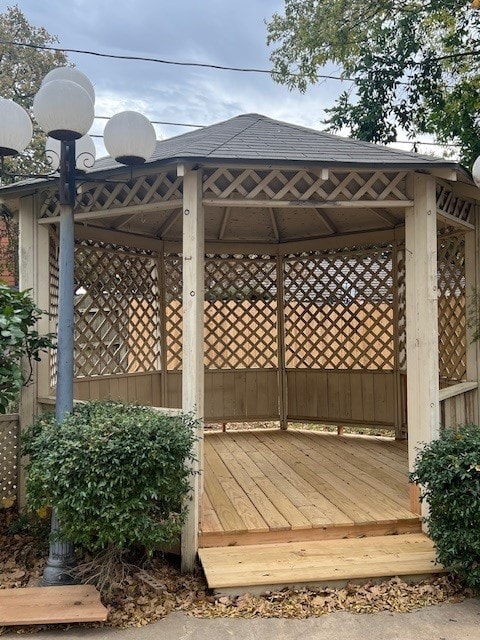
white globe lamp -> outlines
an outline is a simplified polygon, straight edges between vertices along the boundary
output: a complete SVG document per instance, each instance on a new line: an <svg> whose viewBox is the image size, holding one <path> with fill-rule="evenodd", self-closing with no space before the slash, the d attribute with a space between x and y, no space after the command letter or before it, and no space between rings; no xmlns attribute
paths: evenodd
<svg viewBox="0 0 480 640"><path fill-rule="evenodd" d="M480 155L475 161L472 168L472 176L474 181L476 185L480 188Z"/></svg>
<svg viewBox="0 0 480 640"><path fill-rule="evenodd" d="M0 123L3 123L0 127L0 156L13 156L23 152L30 142L33 134L33 127L29 116L25 110L19 105L11 100L0 98Z"/></svg>
<svg viewBox="0 0 480 640"><path fill-rule="evenodd" d="M44 132L51 137L60 140L77 140L87 133L94 121L94 105L87 91L78 84L69 80L58 79L48 82L42 85L33 102L33 113L38 123Z"/></svg>
<svg viewBox="0 0 480 640"><path fill-rule="evenodd" d="M68 80L79 85L87 91L93 103L95 103L95 91L93 85L88 77L83 73L77 69L72 67L57 67L48 73L43 79L41 84L42 86L52 81L59 80Z"/></svg>
<svg viewBox="0 0 480 640"><path fill-rule="evenodd" d="M110 156L114 158L117 162L127 165L135 165L144 163L149 159L154 151L156 142L156 136L154 127L146 117L139 113L131 111L126 111L114 115L107 123L104 130L104 144Z"/></svg>

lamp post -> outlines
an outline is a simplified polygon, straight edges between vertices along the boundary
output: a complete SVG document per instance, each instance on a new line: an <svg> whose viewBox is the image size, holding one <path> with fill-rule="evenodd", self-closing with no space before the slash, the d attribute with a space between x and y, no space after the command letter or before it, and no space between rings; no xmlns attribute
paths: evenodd
<svg viewBox="0 0 480 640"><path fill-rule="evenodd" d="M48 144L47 156L57 153L60 144L60 153L53 165L55 171L58 167L60 214L58 318L57 362L56 419L60 423L73 409L74 346L74 213L77 175L76 164L76 141L84 138L93 123L95 94L93 86L88 78L75 68L61 67L51 71L44 79L39 91L34 98L33 113L40 127L51 139ZM105 146L112 157L120 163L129 166L141 164L148 160L155 148L155 131L152 124L141 114L128 111L112 117L105 127L104 138ZM0 99L0 157L16 155L26 148L32 138L32 125L28 114L18 105L11 100ZM43 586L63 585L72 583L72 578L69 572L74 563L73 545L59 538L60 526L55 507L52 513L52 542L42 581ZM85 142L91 153L91 142Z"/></svg>

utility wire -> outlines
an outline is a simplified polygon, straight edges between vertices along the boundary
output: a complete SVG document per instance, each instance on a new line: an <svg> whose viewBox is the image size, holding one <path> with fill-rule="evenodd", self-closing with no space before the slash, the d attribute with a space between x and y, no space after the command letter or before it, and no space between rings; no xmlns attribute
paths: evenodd
<svg viewBox="0 0 480 640"><path fill-rule="evenodd" d="M184 123L164 121L159 121L151 120L150 122L153 124L168 125L175 126L179 126L195 128L204 128L206 125L193 124L189 123ZM97 119L105 120L109 120L111 118L108 116L94 116L96 120Z"/></svg>
<svg viewBox="0 0 480 640"><path fill-rule="evenodd" d="M46 50L58 52L83 54L92 56L113 59L150 62L168 65L203 68L237 72L267 74L271 76L276 75L273 70L257 68L239 67L212 64L208 63L190 62L162 59L158 58L137 56L113 54L104 53L88 50L65 48L21 42L0 40L0 44L25 47L40 50ZM346 78L339 76L317 74L316 78L355 82L350 78ZM286 74L292 77L299 77L301 74L291 72Z"/></svg>

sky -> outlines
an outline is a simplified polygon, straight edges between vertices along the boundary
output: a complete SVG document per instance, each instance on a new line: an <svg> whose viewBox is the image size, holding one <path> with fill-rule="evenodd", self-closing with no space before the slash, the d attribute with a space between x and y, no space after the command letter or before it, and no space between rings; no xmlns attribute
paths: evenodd
<svg viewBox="0 0 480 640"><path fill-rule="evenodd" d="M32 25L45 27L50 34L57 36L61 47L105 53L160 58L181 61L269 69L271 48L266 45L266 23L275 12L283 12L284 0L114 0L17 0L17 4ZM120 111L129 109L141 111L151 120L208 125L245 113L253 112L317 129L324 129L325 108L332 106L337 96L351 86L349 82L326 80L312 87L304 94L275 83L269 75L173 66L141 61L123 61L78 54L68 54L70 60L91 79L96 91L96 116L111 116ZM155 125L158 140L194 130L178 126ZM106 121L97 119L91 133L101 135ZM97 139L97 158L105 154L101 139ZM0 1L0 8L2 12L16 0ZM325 72L338 74L339 69L329 68ZM411 146L402 145L405 150L411 150Z"/></svg>
<svg viewBox="0 0 480 640"><path fill-rule="evenodd" d="M31 24L45 27L50 34L57 36L61 47L90 50L98 52L245 67L270 68L265 21L284 7L281 0L121 0L16 0L18 5ZM275 83L269 75L173 66L140 61L119 61L79 54L68 54L71 61L91 79L96 91L96 115L108 116L127 109L139 110L152 120L207 125L245 113L253 112L315 128L322 128L325 107L332 105L335 97L348 83L334 82L314 87L303 95ZM193 130L184 127L154 125L159 139ZM106 121L97 120L91 132L101 134ZM0 0L1 12L15 2Z"/></svg>

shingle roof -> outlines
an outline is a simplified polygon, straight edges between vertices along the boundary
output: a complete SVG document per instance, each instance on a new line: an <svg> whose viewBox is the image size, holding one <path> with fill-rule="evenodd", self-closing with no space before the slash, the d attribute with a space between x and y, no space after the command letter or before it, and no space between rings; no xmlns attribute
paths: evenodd
<svg viewBox="0 0 480 640"><path fill-rule="evenodd" d="M275 120L259 114L245 114L195 131L157 142L156 149L149 162L175 160L221 160L269 162L291 162L316 163L328 165L378 165L403 166L412 168L427 165L458 166L455 162L408 152L385 146L338 136L297 125ZM110 158L104 158L96 162L94 170L106 170L118 165Z"/></svg>

